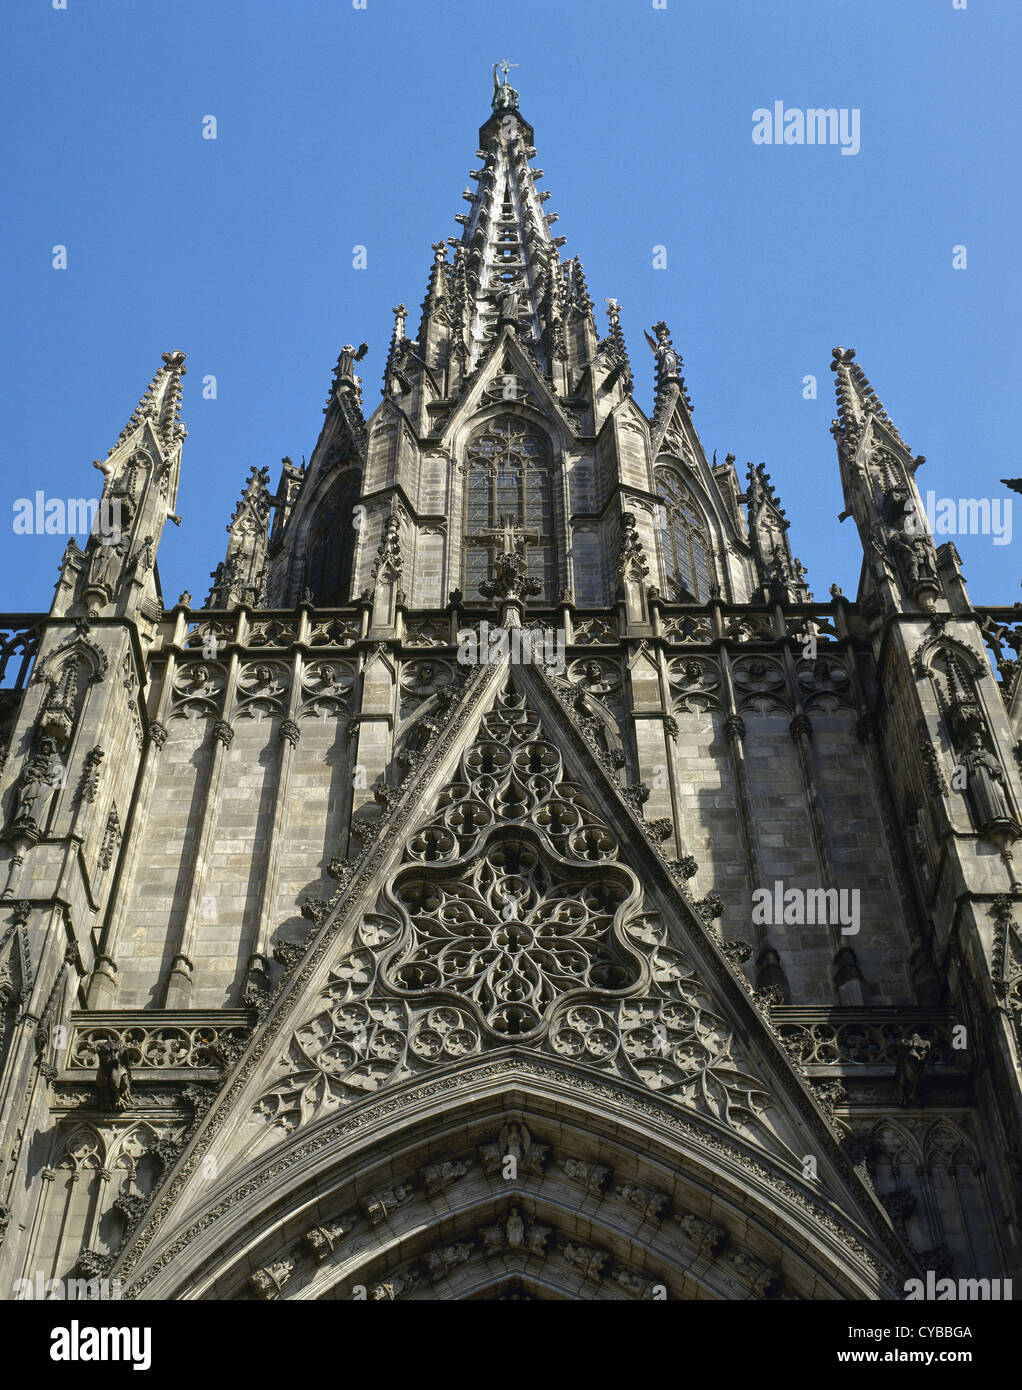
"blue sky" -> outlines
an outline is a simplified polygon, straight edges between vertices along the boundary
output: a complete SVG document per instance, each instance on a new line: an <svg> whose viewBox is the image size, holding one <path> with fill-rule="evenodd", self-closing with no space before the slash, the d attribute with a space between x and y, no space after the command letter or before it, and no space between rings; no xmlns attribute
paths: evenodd
<svg viewBox="0 0 1022 1390"><path fill-rule="evenodd" d="M536 141L566 255L581 254L604 329L604 297L620 299L641 405L650 410L654 367L641 331L663 316L681 353L703 447L767 465L792 523L791 538L820 600L833 580L854 593L862 556L852 522L835 523L843 504L829 423L834 414L830 348L850 344L910 446L928 457L917 481L940 496L1003 496L998 478L1021 474L1018 401L1022 367L1018 70L1022 67L1022 5L1013 0L857 0L853 7L812 0L638 0L367 0L363 11L342 0L181 0L159 6L124 0L6 0L2 103L7 149L2 257L7 326L0 348L5 401L0 512L38 487L53 497L96 496L100 477L91 460L105 457L166 349L188 353L180 529L167 528L158 558L167 602L187 587L201 602L247 469L311 454L339 345L367 340L372 350L362 365L367 413L376 405L394 305L404 300L415 332L434 241L451 235L489 104L492 62L507 57ZM752 144L752 112L780 100L787 106L860 109L861 151ZM0 557L5 612L47 609L65 540L54 536L15 537L7 522ZM1022 498L1016 497L1015 539L997 547L989 536L956 537L974 600L1012 604L1019 592ZM51 268L55 244L68 246L68 270ZM202 140L203 116L217 116L218 140ZM367 246L368 269L352 269L353 245ZM218 399L202 400L201 380L216 375ZM967 246L967 270L952 269L953 246ZM817 376L818 399L803 399L803 376ZM667 247L667 269L652 268L654 245Z"/></svg>

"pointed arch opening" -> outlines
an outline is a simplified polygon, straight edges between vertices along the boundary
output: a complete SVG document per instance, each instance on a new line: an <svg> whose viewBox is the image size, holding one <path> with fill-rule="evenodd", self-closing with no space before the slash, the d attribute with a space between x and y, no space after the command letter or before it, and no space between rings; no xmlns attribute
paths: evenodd
<svg viewBox="0 0 1022 1390"><path fill-rule="evenodd" d="M349 602L357 531L353 524L353 512L360 492L360 476L357 469L351 468L344 471L330 487L317 510L310 528L307 549L305 586L311 593L313 602L322 606L340 606Z"/></svg>
<svg viewBox="0 0 1022 1390"><path fill-rule="evenodd" d="M656 489L661 502L661 541L666 580L673 596L683 601L705 602L709 598L713 572L709 537L702 514L688 488L677 471L669 467L658 467L655 472Z"/></svg>
<svg viewBox="0 0 1022 1390"><path fill-rule="evenodd" d="M872 1240L863 1248L861 1227L826 1226L757 1168L745 1167L740 1151L705 1142L702 1132L672 1125L665 1110L644 1106L591 1069L575 1076L564 1062L544 1066L511 1049L497 1059L457 1067L441 1088L410 1089L397 1109L367 1099L356 1122L339 1135L336 1115L241 1168L145 1253L137 1287L128 1276L128 1295L167 1299L370 1300L488 1300L516 1290L542 1300L757 1300L891 1297L894 1272Z"/></svg>
<svg viewBox="0 0 1022 1390"><path fill-rule="evenodd" d="M539 602L555 602L556 577L552 451L548 437L530 422L509 413L487 422L471 436L466 447L467 473L464 554L464 592L468 602L480 602L479 585L493 576L495 558L504 548L505 527L511 522L524 542L528 574L542 585Z"/></svg>

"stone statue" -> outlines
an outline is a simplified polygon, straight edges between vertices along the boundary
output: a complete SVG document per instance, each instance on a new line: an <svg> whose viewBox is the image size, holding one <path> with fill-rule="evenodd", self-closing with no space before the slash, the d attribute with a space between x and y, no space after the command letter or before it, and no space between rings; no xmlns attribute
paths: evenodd
<svg viewBox="0 0 1022 1390"><path fill-rule="evenodd" d="M98 545L90 558L88 587L112 592L116 584L126 560L128 549L127 539L121 539L116 543Z"/></svg>
<svg viewBox="0 0 1022 1390"><path fill-rule="evenodd" d="M495 295L498 313L498 324L508 323L517 327L521 310L521 281L517 276L501 284L498 288Z"/></svg>
<svg viewBox="0 0 1022 1390"><path fill-rule="evenodd" d="M507 1241L510 1248L521 1248L525 1243L525 1226L519 1205L515 1205L511 1207L506 1226Z"/></svg>
<svg viewBox="0 0 1022 1390"><path fill-rule="evenodd" d="M662 321L654 325L655 341L644 329L644 335L657 361L658 373L658 384L670 378L677 378L679 373L679 358L671 343L667 324Z"/></svg>
<svg viewBox="0 0 1022 1390"><path fill-rule="evenodd" d="M63 783L64 769L57 754L56 741L49 736L40 740L38 750L29 760L20 776L17 791L13 824L36 827L43 818L52 790Z"/></svg>
<svg viewBox="0 0 1022 1390"><path fill-rule="evenodd" d="M493 65L493 80L494 86L491 106L494 111L504 109L517 110L519 93L508 84L508 75L510 68L519 66L504 59ZM503 69L503 84L499 80L497 74L499 69Z"/></svg>
<svg viewBox="0 0 1022 1390"><path fill-rule="evenodd" d="M505 1156L511 1157L520 1162L528 1153L531 1147L531 1137L527 1128L514 1122L504 1126L501 1131L498 1142Z"/></svg>
<svg viewBox="0 0 1022 1390"><path fill-rule="evenodd" d="M353 344L343 344L337 367L337 380L354 380L354 364L361 361L369 349L367 343L362 343L356 351Z"/></svg>
<svg viewBox="0 0 1022 1390"><path fill-rule="evenodd" d="M914 1033L900 1042L895 1078L895 1082L899 1104L906 1106L916 1104L918 1099L918 1088L923 1076L931 1047L931 1043Z"/></svg>
<svg viewBox="0 0 1022 1390"><path fill-rule="evenodd" d="M965 794L977 829L982 831L999 826L1014 825L1015 821L1007 798L1004 773L997 759L983 747L982 735L976 730L968 735L966 750L961 754L960 763L965 772Z"/></svg>
<svg viewBox="0 0 1022 1390"><path fill-rule="evenodd" d="M128 1060L130 1049L115 1039L104 1039L98 1043L96 1049L98 1061L97 1081L102 1109L120 1112L134 1104L131 1092L131 1072Z"/></svg>
<svg viewBox="0 0 1022 1390"><path fill-rule="evenodd" d="M908 585L913 588L921 582L936 581L937 576L932 543L927 535L919 534L908 536L899 531L891 533L890 544L900 570Z"/></svg>

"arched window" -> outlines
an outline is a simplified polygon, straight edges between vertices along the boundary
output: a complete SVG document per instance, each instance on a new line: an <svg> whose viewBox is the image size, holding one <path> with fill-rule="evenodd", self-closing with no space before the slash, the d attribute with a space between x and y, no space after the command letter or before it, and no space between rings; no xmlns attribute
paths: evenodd
<svg viewBox="0 0 1022 1390"><path fill-rule="evenodd" d="M464 591L467 602L480 602L479 584L492 576L494 557L504 549L506 523L513 523L519 540L524 541L528 573L543 585L539 601L555 602L556 575L553 512L552 467L548 440L525 420L509 415L492 421L471 439L467 447Z"/></svg>
<svg viewBox="0 0 1022 1390"><path fill-rule="evenodd" d="M353 560L357 533L352 523L353 510L359 495L359 472L350 468L338 478L320 504L311 525L307 544L306 585L312 593L313 602L322 606L340 606L349 602Z"/></svg>
<svg viewBox="0 0 1022 1390"><path fill-rule="evenodd" d="M704 602L708 599L711 580L710 549L704 524L687 488L675 471L660 467L656 472L657 490L662 502L661 523L661 536L668 581L675 592L671 596L683 600Z"/></svg>

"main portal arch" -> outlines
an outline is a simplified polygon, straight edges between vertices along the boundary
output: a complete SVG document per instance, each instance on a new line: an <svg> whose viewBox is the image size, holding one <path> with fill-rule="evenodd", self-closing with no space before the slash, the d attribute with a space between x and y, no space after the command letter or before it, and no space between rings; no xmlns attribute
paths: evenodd
<svg viewBox="0 0 1022 1390"><path fill-rule="evenodd" d="M127 1282L126 1295L160 1299L385 1300L689 1300L852 1299L892 1297L892 1252L799 1191L733 1136L636 1089L511 1049L470 1063L434 1083L413 1086L319 1122L254 1163L162 1231Z"/></svg>

